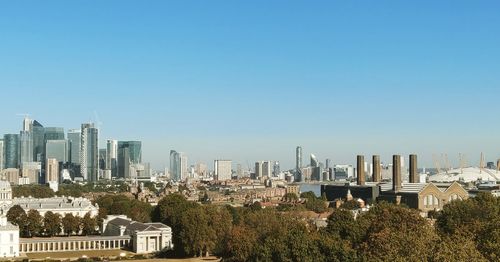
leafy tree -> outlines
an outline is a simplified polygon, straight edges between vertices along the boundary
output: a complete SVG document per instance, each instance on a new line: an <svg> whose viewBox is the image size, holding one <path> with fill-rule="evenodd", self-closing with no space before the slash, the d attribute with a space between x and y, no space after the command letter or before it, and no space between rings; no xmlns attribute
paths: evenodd
<svg viewBox="0 0 500 262"><path fill-rule="evenodd" d="M488 261L479 251L476 247L476 245L472 236L462 232L448 236L444 236L436 241L434 250L431 261L437 262L460 261L472 261L477 262ZM496 261L497 259L490 258L490 261ZM496 250L492 251L495 252Z"/></svg>
<svg viewBox="0 0 500 262"><path fill-rule="evenodd" d="M61 221L64 231L68 236L74 233L78 233L80 230L80 221L79 217L74 216L73 214L69 213L64 216Z"/></svg>
<svg viewBox="0 0 500 262"><path fill-rule="evenodd" d="M13 224L14 225L16 225L22 228L23 227L27 224L27 215L23 208L22 207L18 205L13 205L15 206L11 207L7 213L7 220Z"/></svg>
<svg viewBox="0 0 500 262"><path fill-rule="evenodd" d="M317 198L314 192L310 191L306 192L301 193L300 198L307 199L315 199Z"/></svg>
<svg viewBox="0 0 500 262"><path fill-rule="evenodd" d="M43 185L18 185L20 186L16 186L12 187L12 191L13 197L28 197L30 196L36 198L49 198L54 196L55 194L51 188L47 186Z"/></svg>
<svg viewBox="0 0 500 262"><path fill-rule="evenodd" d="M42 231L43 227L43 218L37 210L32 209L28 211L27 218L27 236L31 236L30 237L39 235Z"/></svg>
<svg viewBox="0 0 500 262"><path fill-rule="evenodd" d="M52 236L57 235L61 233L61 216L50 211L49 211L47 212L46 212L43 220L44 228L45 233L49 236Z"/></svg>
<svg viewBox="0 0 500 262"><path fill-rule="evenodd" d="M363 215L358 218L359 227L366 230L359 244L359 250L368 261L427 261L432 253L433 243L438 237L434 230L425 219L423 219L417 211L390 204L379 204L371 209L366 215Z"/></svg>
<svg viewBox="0 0 500 262"><path fill-rule="evenodd" d="M325 202L322 200L315 198L309 198L307 199L306 200L305 207L309 210L313 211L317 213L323 213L327 211L328 209L326 202Z"/></svg>
<svg viewBox="0 0 500 262"><path fill-rule="evenodd" d="M87 213L81 220L81 226L83 235L90 235L94 233L97 226L97 222L95 218L92 218L90 213Z"/></svg>
<svg viewBox="0 0 500 262"><path fill-rule="evenodd" d="M299 199L297 195L298 194L292 193L288 193L283 197L284 201L291 202L297 202Z"/></svg>
<svg viewBox="0 0 500 262"><path fill-rule="evenodd" d="M262 210L262 204L258 201L255 202L249 205L250 210L253 211L258 211Z"/></svg>
<svg viewBox="0 0 500 262"><path fill-rule="evenodd" d="M342 209L351 210L355 210L359 208L359 206L358 202L354 200L349 200L351 201L344 202L341 206Z"/></svg>
<svg viewBox="0 0 500 262"><path fill-rule="evenodd" d="M181 257L186 255L186 251L183 245L183 240L180 235L183 228L182 221L184 214L191 209L199 207L197 203L187 201L185 197L179 194L171 194L161 199L158 204L155 208L153 212L152 220L156 222L162 222L171 227L173 232L173 236L174 252L176 256L181 256Z"/></svg>
<svg viewBox="0 0 500 262"><path fill-rule="evenodd" d="M123 195L106 195L97 199L96 201L100 208L100 213L99 217L102 219L109 215L117 215L124 214L134 220L141 222L151 222L151 213L153 209L151 205L147 203L139 201L140 200L131 199Z"/></svg>
<svg viewBox="0 0 500 262"><path fill-rule="evenodd" d="M348 239L352 240L352 233L356 230L357 224L351 211L343 209L334 209L333 213L328 217L327 222L327 226L326 231L332 235L338 236L342 239Z"/></svg>
<svg viewBox="0 0 500 262"><path fill-rule="evenodd" d="M180 222L182 226L180 233L180 238L182 241L182 245L184 248L184 252L189 256L203 256L215 248L215 244L216 236L214 228L210 228L208 225L209 218L207 214L203 211L202 207L198 206L198 207L187 210L182 216Z"/></svg>

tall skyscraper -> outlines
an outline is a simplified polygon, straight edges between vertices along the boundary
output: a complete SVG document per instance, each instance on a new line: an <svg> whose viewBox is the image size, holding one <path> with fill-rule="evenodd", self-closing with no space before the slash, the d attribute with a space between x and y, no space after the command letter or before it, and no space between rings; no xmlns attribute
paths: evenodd
<svg viewBox="0 0 500 262"><path fill-rule="evenodd" d="M32 132L28 131L21 131L19 136L20 142L19 140L20 146L20 163L29 162L33 162L33 141Z"/></svg>
<svg viewBox="0 0 500 262"><path fill-rule="evenodd" d="M68 162L68 141L66 140L48 140L46 144L46 151L45 153L46 159L55 159L58 163L60 162L64 163Z"/></svg>
<svg viewBox="0 0 500 262"><path fill-rule="evenodd" d="M107 149L103 148L105 149L99 149L99 169L101 170L105 170L106 168L106 161Z"/></svg>
<svg viewBox="0 0 500 262"><path fill-rule="evenodd" d="M262 177L265 177L270 178L272 173L271 172L271 162L269 161L263 161L262 164Z"/></svg>
<svg viewBox="0 0 500 262"><path fill-rule="evenodd" d="M19 135L17 134L5 134L4 137L4 146L5 164L5 168L19 168Z"/></svg>
<svg viewBox="0 0 500 262"><path fill-rule="evenodd" d="M302 169L303 165L302 158L302 147L300 146L299 145L296 149L296 169L295 180L298 181L302 181Z"/></svg>
<svg viewBox="0 0 500 262"><path fill-rule="evenodd" d="M98 129L94 127L94 123L86 123L81 125L81 141L80 145L81 149L81 157L80 155L81 169L80 167L81 176L86 180L93 182L97 181L99 172L98 171L99 167L98 164Z"/></svg>
<svg viewBox="0 0 500 262"><path fill-rule="evenodd" d="M188 170L187 157L184 153L175 151L176 150L171 150L170 153L170 175L172 180L177 181L182 181L186 179L187 177Z"/></svg>
<svg viewBox="0 0 500 262"><path fill-rule="evenodd" d="M118 155L118 141L116 140L107 140L106 155L106 169L111 171L111 176L113 177L117 177L118 169L117 163Z"/></svg>
<svg viewBox="0 0 500 262"><path fill-rule="evenodd" d="M33 120L27 117L25 117L23 121L23 127L22 131L32 131L33 121Z"/></svg>
<svg viewBox="0 0 500 262"><path fill-rule="evenodd" d="M31 129L33 140L33 161L40 162L44 161L45 145L45 131L44 127L37 121L35 120L32 122Z"/></svg>
<svg viewBox="0 0 500 262"><path fill-rule="evenodd" d="M118 169L118 177L125 178L130 178L130 173L129 169L131 164L140 164L142 161L142 143L139 141L118 141L117 147L118 159L117 157Z"/></svg>
<svg viewBox="0 0 500 262"><path fill-rule="evenodd" d="M180 168L180 175L181 181L184 181L188 176L188 159L186 154L182 152L179 152Z"/></svg>
<svg viewBox="0 0 500 262"><path fill-rule="evenodd" d="M58 127L45 127L44 130L45 130L44 135L45 141L52 140L63 140L65 139L64 128Z"/></svg>
<svg viewBox="0 0 500 262"><path fill-rule="evenodd" d="M0 139L0 171L1 171L5 168L4 159L5 155L4 157L4 143L3 139L4 138Z"/></svg>
<svg viewBox="0 0 500 262"><path fill-rule="evenodd" d="M275 177L279 177L281 172L280 166L280 162L278 161L274 161L273 164L273 176Z"/></svg>
<svg viewBox="0 0 500 262"><path fill-rule="evenodd" d="M259 179L263 177L263 163L261 162L256 162L255 165L255 179Z"/></svg>
<svg viewBox="0 0 500 262"><path fill-rule="evenodd" d="M80 165L81 161L81 129L72 129L68 131L68 136L67 134L68 139L69 155L69 162L76 165Z"/></svg>

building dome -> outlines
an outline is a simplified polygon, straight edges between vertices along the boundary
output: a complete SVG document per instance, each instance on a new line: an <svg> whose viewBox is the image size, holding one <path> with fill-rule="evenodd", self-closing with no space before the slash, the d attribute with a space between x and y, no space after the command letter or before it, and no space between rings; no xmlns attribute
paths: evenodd
<svg viewBox="0 0 500 262"><path fill-rule="evenodd" d="M12 189L10 183L7 181L2 181L4 180L0 181L0 207L7 206L11 204L12 202Z"/></svg>
<svg viewBox="0 0 500 262"><path fill-rule="evenodd" d="M7 181L5 181L1 180L0 183L0 192L4 193L8 192L12 192L12 189L10 183Z"/></svg>

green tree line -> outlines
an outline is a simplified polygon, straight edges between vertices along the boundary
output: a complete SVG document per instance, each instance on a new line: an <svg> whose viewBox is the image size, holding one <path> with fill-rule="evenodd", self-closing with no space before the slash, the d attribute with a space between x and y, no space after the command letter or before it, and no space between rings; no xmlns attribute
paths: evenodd
<svg viewBox="0 0 500 262"><path fill-rule="evenodd" d="M283 212L276 209L262 209L258 203L245 208L224 207L209 205L200 205L186 200L183 196L174 194L163 198L153 212L153 221L159 221L172 226L175 250L166 255L180 257L192 257L213 254L221 257L223 261L409 261L500 261L500 201L490 194L482 193L475 198L463 201L454 201L435 214L436 218L435 224L420 216L419 211L387 203L380 203L372 207L368 212L358 215L355 219L352 211L348 208L335 209L328 219L328 227L320 229L294 216L289 212Z"/></svg>
<svg viewBox="0 0 500 262"><path fill-rule="evenodd" d="M91 217L90 213L88 213L82 218L75 216L72 214L67 214L64 216L49 211L43 216L36 210L32 209L27 212L19 205L14 205L7 213L7 220L13 224L19 226L21 237L52 236L55 236L63 234L68 235L90 235L96 233L97 222L96 219Z"/></svg>

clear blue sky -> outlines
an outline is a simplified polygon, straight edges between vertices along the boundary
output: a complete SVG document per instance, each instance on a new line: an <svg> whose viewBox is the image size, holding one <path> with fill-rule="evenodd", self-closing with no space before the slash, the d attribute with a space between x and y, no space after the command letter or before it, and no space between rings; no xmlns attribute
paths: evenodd
<svg viewBox="0 0 500 262"><path fill-rule="evenodd" d="M482 150L491 161L500 156L500 102L500 1L269 1L121 1L0 1L0 85L2 104L0 108L0 133L19 132L22 118L15 113L30 113L44 125L74 128L93 118L95 110L103 123L101 139L143 140L143 156L157 168L167 165L169 149L187 152L190 162L199 161L212 162L214 158L229 158L242 163L271 159L280 160L285 168L293 167L295 145L303 145L305 153L315 153L320 159L331 158L337 163L354 162L356 154L380 153L386 162L393 153L419 153L423 165L432 166L432 153L448 153L455 163L459 152L467 154L470 162L478 162Z"/></svg>

